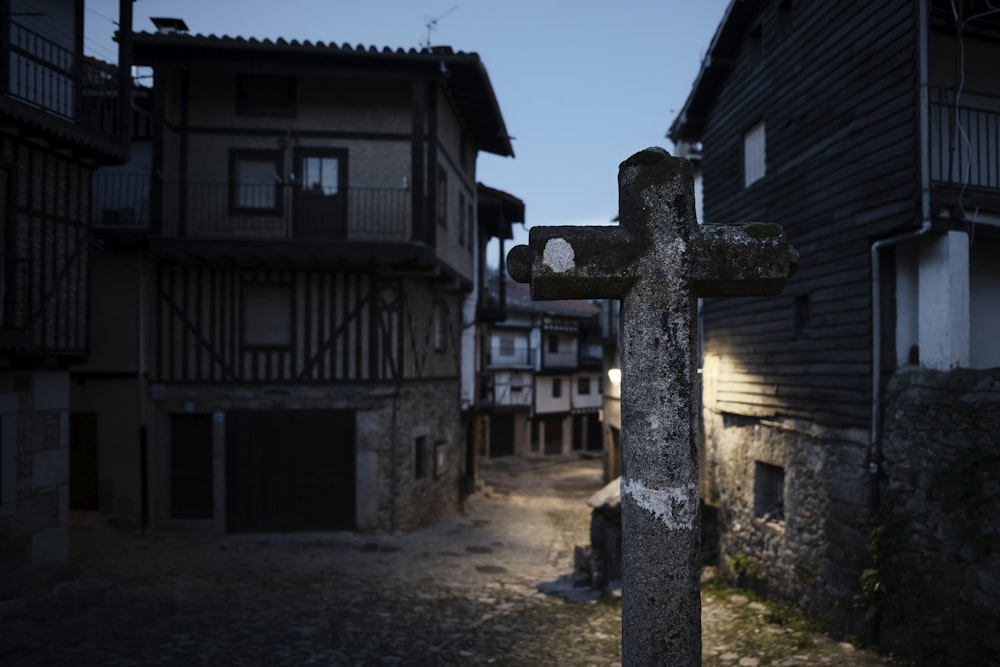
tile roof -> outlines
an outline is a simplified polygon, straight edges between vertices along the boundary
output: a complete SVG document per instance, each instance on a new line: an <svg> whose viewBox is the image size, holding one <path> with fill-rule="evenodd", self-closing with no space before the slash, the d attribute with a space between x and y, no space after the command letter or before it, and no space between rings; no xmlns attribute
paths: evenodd
<svg viewBox="0 0 1000 667"><path fill-rule="evenodd" d="M448 46L410 49L369 46L279 39L275 40L198 34L137 32L132 35L136 64L154 66L186 59L193 64L237 64L251 68L264 58L268 67L286 66L290 69L307 66L338 65L370 70L391 69L442 77L442 82L476 140L479 149L503 156L514 157L513 147L490 80L478 53L456 51ZM226 54L238 57L237 61L223 61Z"/></svg>

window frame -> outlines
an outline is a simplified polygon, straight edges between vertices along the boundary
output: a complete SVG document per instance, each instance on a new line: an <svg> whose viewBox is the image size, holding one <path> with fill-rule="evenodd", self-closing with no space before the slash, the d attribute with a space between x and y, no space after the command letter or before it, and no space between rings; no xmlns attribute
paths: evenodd
<svg viewBox="0 0 1000 667"><path fill-rule="evenodd" d="M284 191L282 175L283 169L283 154L281 150L233 148L229 152L228 215L257 215L280 216L284 214ZM273 164L274 176L274 182L273 205L269 207L265 206L245 206L240 203L241 186L245 185L239 181L239 167L242 161L267 162ZM265 184L259 184L263 188Z"/></svg>
<svg viewBox="0 0 1000 667"><path fill-rule="evenodd" d="M291 284L244 282L241 289L240 320L240 338L242 349L250 351L286 351L292 348L295 338L295 303L293 286ZM248 337L248 333L257 329L250 326L248 301L251 293L255 291L268 291L274 294L284 293L287 297L287 336L282 336L282 341L259 340Z"/></svg>
<svg viewBox="0 0 1000 667"><path fill-rule="evenodd" d="M767 142L766 123L764 118L760 118L742 133L743 173L743 188L747 189L767 176ZM759 142L759 151L756 149Z"/></svg>

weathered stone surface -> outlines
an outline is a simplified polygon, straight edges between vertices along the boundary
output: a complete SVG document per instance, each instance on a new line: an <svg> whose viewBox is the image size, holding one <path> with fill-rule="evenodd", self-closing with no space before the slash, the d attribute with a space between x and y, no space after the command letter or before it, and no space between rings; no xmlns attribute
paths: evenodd
<svg viewBox="0 0 1000 667"><path fill-rule="evenodd" d="M701 660L698 583L700 572L699 483L697 465L698 398L695 392L695 328L693 307L696 297L778 293L797 263L797 255L776 225L761 223L737 226L697 225L691 164L655 147L637 153L619 165L620 227L533 227L528 246L514 247L508 257L508 269L515 280L529 282L534 299L611 298L621 299L621 388L622 457L621 494L623 606L623 663L629 665L667 664L692 666Z"/></svg>
<svg viewBox="0 0 1000 667"><path fill-rule="evenodd" d="M896 373L887 387L883 429L882 533L874 545L883 561L875 570L885 593L877 602L882 612L884 636L889 646L898 646L921 664L1000 664L1000 634L985 629L1000 627L1000 591L996 585L1000 562L997 540L1000 532L1000 454L996 443L1000 430L1000 369L982 370L958 369L946 372L906 368Z"/></svg>

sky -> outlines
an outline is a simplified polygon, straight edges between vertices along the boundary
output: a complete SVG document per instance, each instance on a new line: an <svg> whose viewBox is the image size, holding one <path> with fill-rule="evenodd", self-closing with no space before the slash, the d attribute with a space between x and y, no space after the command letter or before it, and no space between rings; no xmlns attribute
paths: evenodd
<svg viewBox="0 0 1000 667"><path fill-rule="evenodd" d="M135 0L133 26L136 31L154 31L150 17L183 18L193 34L208 34L397 48L418 48L428 43L478 53L490 77L516 156L512 159L481 152L476 180L517 196L525 202L525 228L546 225L608 224L617 214L617 175L619 163L637 151L650 146L674 147L665 134L687 98L709 44L730 0L342 0ZM102 59L115 61L118 0L87 0L85 15L85 52ZM515 227L515 241L526 242L526 230Z"/></svg>

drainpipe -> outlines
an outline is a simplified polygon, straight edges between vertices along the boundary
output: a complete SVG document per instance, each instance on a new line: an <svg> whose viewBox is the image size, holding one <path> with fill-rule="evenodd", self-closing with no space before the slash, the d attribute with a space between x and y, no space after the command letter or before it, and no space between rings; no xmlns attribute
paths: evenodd
<svg viewBox="0 0 1000 667"><path fill-rule="evenodd" d="M929 113L928 0L918 0L918 36L919 100L918 108L919 130L919 165L921 192L921 224L918 229L875 241L871 246L872 296L873 311L872 320L872 395L869 458L870 490L870 508L873 518L880 509L879 475L882 459L880 423L881 419L881 367L882 363L881 326L882 305L880 298L881 271L879 257L880 250L894 246L903 241L916 239L929 233L931 229L930 173L928 140L929 132Z"/></svg>

